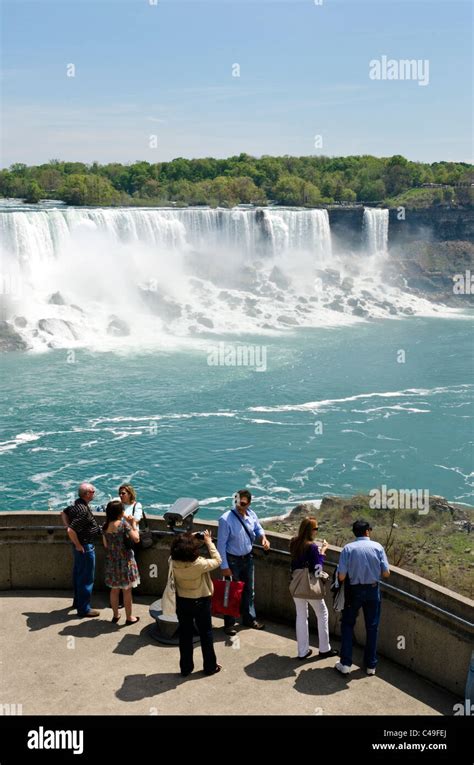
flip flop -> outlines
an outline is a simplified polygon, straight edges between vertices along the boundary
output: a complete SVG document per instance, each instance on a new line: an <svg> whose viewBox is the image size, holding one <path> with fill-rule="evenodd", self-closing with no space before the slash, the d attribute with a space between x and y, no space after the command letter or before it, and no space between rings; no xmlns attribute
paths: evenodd
<svg viewBox="0 0 474 765"><path fill-rule="evenodd" d="M134 620L126 620L125 624L128 625L136 624L140 619L141 618L137 616Z"/></svg>

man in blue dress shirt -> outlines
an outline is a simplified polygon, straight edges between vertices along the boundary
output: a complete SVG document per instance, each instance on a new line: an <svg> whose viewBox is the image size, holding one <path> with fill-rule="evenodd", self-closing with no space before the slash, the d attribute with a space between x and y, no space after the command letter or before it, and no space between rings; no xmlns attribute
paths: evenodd
<svg viewBox="0 0 474 765"><path fill-rule="evenodd" d="M349 577L349 589L346 593L346 604L343 610L341 628L341 640L340 661L334 666L342 675L351 672L353 632L359 610L363 608L366 630L366 642L364 654L364 664L368 675L375 675L377 660L376 650L381 603L379 581L381 576L387 578L390 574L389 566L386 554L382 545L370 539L371 525L365 520L356 520L352 528L356 540L344 546L341 552L338 568L338 576L340 583Z"/></svg>
<svg viewBox="0 0 474 765"><path fill-rule="evenodd" d="M243 581L245 585L242 596L241 606L242 625L263 630L265 625L257 621L254 605L254 563L252 549L254 542L258 539L265 550L269 549L270 545L254 511L250 508L251 494L246 490L240 490L236 495L236 506L223 514L219 520L217 548L222 559L221 572L223 576L231 576L238 581ZM237 624L233 616L224 616L224 628L227 635L235 635Z"/></svg>

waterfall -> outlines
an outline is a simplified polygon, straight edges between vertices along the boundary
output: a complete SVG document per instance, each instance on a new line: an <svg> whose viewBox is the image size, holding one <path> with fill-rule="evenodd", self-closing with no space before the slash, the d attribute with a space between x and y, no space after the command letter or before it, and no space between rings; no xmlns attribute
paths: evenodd
<svg viewBox="0 0 474 765"><path fill-rule="evenodd" d="M158 249L177 250L222 247L235 249L247 255L258 252L266 237L269 238L271 255L278 255L290 250L306 250L320 257L331 255L331 240L328 214L326 210L286 210L262 209L263 216L257 214L261 211L238 209L111 209L65 208L48 210L6 211L0 212L0 241L3 247L20 261L58 257L81 227L104 233L111 243L138 243Z"/></svg>
<svg viewBox="0 0 474 765"><path fill-rule="evenodd" d="M0 209L0 350L88 347L96 349L176 347L176 343L194 344L210 333L240 335L287 331L300 327L337 326L372 317L386 317L413 311L413 298L404 291L391 292L380 275L385 259L378 256L387 250L388 210L365 209L364 226L369 257L355 258L347 250L333 252L328 211L270 207L221 209L199 208L83 208L1 204Z"/></svg>
<svg viewBox="0 0 474 765"><path fill-rule="evenodd" d="M366 243L369 254L387 254L388 245L389 209L364 208L364 219L363 223Z"/></svg>

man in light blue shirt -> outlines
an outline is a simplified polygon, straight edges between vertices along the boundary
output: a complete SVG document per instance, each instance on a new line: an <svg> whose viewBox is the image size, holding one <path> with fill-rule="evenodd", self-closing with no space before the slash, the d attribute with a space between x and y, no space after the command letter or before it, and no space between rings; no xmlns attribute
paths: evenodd
<svg viewBox="0 0 474 765"><path fill-rule="evenodd" d="M334 666L340 673L347 674L351 671L353 632L359 610L363 608L366 630L366 643L364 653L364 664L368 675L375 675L377 660L376 649L381 602L379 582L382 575L386 579L390 574L389 566L386 554L382 545L370 539L372 528L368 522L362 519L354 522L352 529L356 540L344 546L340 556L338 568L338 578L341 583L346 580L345 604L342 616L340 661Z"/></svg>
<svg viewBox="0 0 474 765"><path fill-rule="evenodd" d="M256 515L250 506L251 498L250 492L246 490L240 490L236 495L236 506L223 514L219 520L217 548L222 559L221 572L223 576L232 576L235 580L245 582L241 603L242 625L263 630L265 625L257 621L254 605L254 564L252 550L254 542L259 540L264 549L268 550L270 546L263 529ZM225 615L224 620L224 628L227 635L236 635L236 625L234 617Z"/></svg>

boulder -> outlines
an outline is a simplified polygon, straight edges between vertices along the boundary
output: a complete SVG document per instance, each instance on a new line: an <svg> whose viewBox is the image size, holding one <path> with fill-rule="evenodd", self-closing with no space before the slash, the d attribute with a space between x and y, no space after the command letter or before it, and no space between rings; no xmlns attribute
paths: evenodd
<svg viewBox="0 0 474 765"><path fill-rule="evenodd" d="M130 330L129 326L125 321L114 315L111 315L109 323L107 329L107 334L116 337L122 337L130 335Z"/></svg>
<svg viewBox="0 0 474 765"><path fill-rule="evenodd" d="M281 289L287 289L290 285L290 281L277 266L274 266L269 276L269 280L275 284Z"/></svg>
<svg viewBox="0 0 474 765"><path fill-rule="evenodd" d="M51 295L48 301L49 304L58 305L64 305L66 304L64 299L59 291L57 291Z"/></svg>
<svg viewBox="0 0 474 765"><path fill-rule="evenodd" d="M344 278L341 284L341 289L344 291L349 292L353 289L354 285L354 279L350 277L345 277L347 278Z"/></svg>
<svg viewBox="0 0 474 765"><path fill-rule="evenodd" d="M318 514L318 508L314 504L310 502L306 502L298 505L293 508L285 520L291 524L292 522L296 520L299 522L304 518L310 516L314 516Z"/></svg>
<svg viewBox="0 0 474 765"><path fill-rule="evenodd" d="M197 314L195 318L197 322L203 326L207 327L212 329L214 326L214 324L212 320L208 318L201 314Z"/></svg>
<svg viewBox="0 0 474 765"><path fill-rule="evenodd" d="M60 335L62 340L76 340L77 336L70 322L60 319L52 318L54 319L39 319L37 327L44 332L53 336L57 336Z"/></svg>
<svg viewBox="0 0 474 765"><path fill-rule="evenodd" d="M341 280L339 271L332 269L327 269L323 270L315 270L315 277L321 280L324 285L340 285Z"/></svg>
<svg viewBox="0 0 474 765"><path fill-rule="evenodd" d="M0 352L21 351L27 350L28 346L19 333L5 320L0 320Z"/></svg>
<svg viewBox="0 0 474 765"><path fill-rule="evenodd" d="M166 321L171 321L180 317L182 313L181 306L166 296L158 290L142 289L141 292L143 299L150 310Z"/></svg>
<svg viewBox="0 0 474 765"><path fill-rule="evenodd" d="M277 320L281 323L289 326L293 326L298 325L298 322L294 317L281 315L277 317Z"/></svg>
<svg viewBox="0 0 474 765"><path fill-rule="evenodd" d="M27 325L27 320L26 318L22 316L17 316L19 317L15 317L14 322L15 326L22 328L25 328Z"/></svg>

